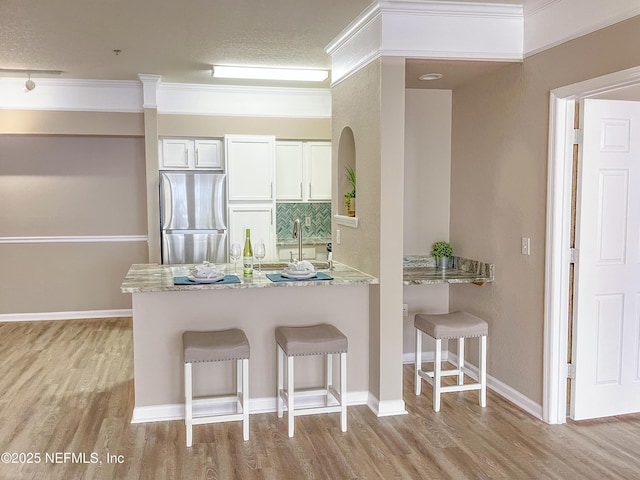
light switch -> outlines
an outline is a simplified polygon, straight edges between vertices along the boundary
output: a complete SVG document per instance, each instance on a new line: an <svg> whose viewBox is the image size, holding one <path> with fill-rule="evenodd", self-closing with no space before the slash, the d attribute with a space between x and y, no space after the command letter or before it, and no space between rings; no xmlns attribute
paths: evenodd
<svg viewBox="0 0 640 480"><path fill-rule="evenodd" d="M339 246L341 242L341 233L340 229L337 229L336 232L336 242Z"/></svg>
<svg viewBox="0 0 640 480"><path fill-rule="evenodd" d="M530 255L530 238L528 237L522 237L521 242L521 251L522 255Z"/></svg>

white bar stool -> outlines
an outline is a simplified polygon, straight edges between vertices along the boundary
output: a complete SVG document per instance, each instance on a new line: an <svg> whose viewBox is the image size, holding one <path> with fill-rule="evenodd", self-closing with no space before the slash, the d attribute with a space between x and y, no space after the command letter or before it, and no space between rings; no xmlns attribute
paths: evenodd
<svg viewBox="0 0 640 480"><path fill-rule="evenodd" d="M250 348L248 340L244 332L238 328L219 331L187 331L183 332L185 396L185 411L186 443L187 447L192 446L192 425L243 420L243 437L246 442L249 438L248 377L248 361L250 353ZM192 363L229 361L236 360L237 391L236 395L212 397L197 399L209 403L226 403L233 402L237 403L236 413L193 417L192 376Z"/></svg>
<svg viewBox="0 0 640 480"><path fill-rule="evenodd" d="M348 344L347 337L334 326L326 323L312 326L300 327L276 327L275 336L277 344L277 408L278 418L282 418L284 407L288 409L288 437L294 437L294 416L322 413L341 412L341 432L347 432L347 407L346 403L347 381L347 356ZM294 357L308 355L325 355L325 384L323 389L296 391L294 387ZM325 406L312 408L295 408L295 397L325 395ZM340 389L339 393L334 389L332 374L332 358L334 354L340 354ZM285 358L287 366L287 389L284 388L284 380ZM337 401L339 405L329 405L333 402Z"/></svg>
<svg viewBox="0 0 640 480"><path fill-rule="evenodd" d="M415 389L416 396L421 394L421 377L433 386L433 408L436 413L440 410L440 394L449 392L473 390L479 390L479 403L481 407L486 407L486 342L488 334L488 322L466 312L460 311L446 314L416 314L414 324L416 331ZM464 384L464 338L479 337L480 344L479 359L479 382ZM458 364L456 369L441 370L441 339L458 339ZM422 354L422 332L436 340L436 346L433 371L423 371L421 366ZM441 376L458 376L457 385L447 386L441 386Z"/></svg>

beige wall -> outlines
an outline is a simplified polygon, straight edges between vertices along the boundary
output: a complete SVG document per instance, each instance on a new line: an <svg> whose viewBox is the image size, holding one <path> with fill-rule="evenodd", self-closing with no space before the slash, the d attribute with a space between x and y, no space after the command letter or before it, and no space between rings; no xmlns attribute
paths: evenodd
<svg viewBox="0 0 640 480"><path fill-rule="evenodd" d="M640 17L636 17L564 44L526 59L523 64L511 65L454 91L453 103L451 215L451 240L460 254L496 264L496 283L480 288L472 285L457 285L450 288L451 309L464 309L488 319L490 326L488 364L489 374L537 402L542 403L543 357L544 257L549 93L552 89L624 69L640 65ZM520 238L531 237L531 256L520 255Z"/></svg>
<svg viewBox="0 0 640 480"><path fill-rule="evenodd" d="M332 135L334 146L333 211L342 211L342 198L338 198L338 183L345 172L337 171L339 137L344 128L349 126L354 134L357 182L356 213L359 220L358 229L333 224L333 237L337 259L380 278L380 286L371 288L370 315L370 391L380 402L380 412L404 409L402 398L402 258L405 100L404 95L404 59L390 57L376 60L333 88L332 103ZM335 241L338 228L341 232L341 245Z"/></svg>
<svg viewBox="0 0 640 480"><path fill-rule="evenodd" d="M159 114L158 119L158 136L189 136L220 137L230 134L273 135L280 139L327 140L331 138L331 118L296 118L262 117L216 116L165 114Z"/></svg>
<svg viewBox="0 0 640 480"><path fill-rule="evenodd" d="M452 95L451 90L406 89L405 94L405 141L404 176L404 255L430 255L433 243L437 241L449 241L450 199L451 133ZM405 286L403 290L403 301L409 306L409 315L403 319L403 352L406 354L415 352L415 331L413 324L415 313L443 313L448 311L449 299L449 285L431 285L429 286ZM432 345L425 343L424 350L429 349Z"/></svg>
<svg viewBox="0 0 640 480"><path fill-rule="evenodd" d="M87 135L141 136L144 134L143 117L141 113L87 112L49 111L4 110L0 109L0 134L8 134Z"/></svg>
<svg viewBox="0 0 640 480"><path fill-rule="evenodd" d="M344 128L350 127L354 135L357 184L357 199L356 212L360 222L358 229L332 224L332 234L334 258L371 275L379 276L380 252L380 215L379 210L380 188L380 130L381 61L375 61L332 88L332 211L337 212L344 212L342 198L338 198L339 183L345 173L337 168L339 164L338 148L340 136ZM380 398L380 316L380 286L370 286L369 318L369 390L376 398ZM341 232L341 244L336 242L336 232L339 228Z"/></svg>
<svg viewBox="0 0 640 480"><path fill-rule="evenodd" d="M87 236L117 236L146 235L146 207L144 181L144 146L141 138L125 137L6 135L0 137L0 222L0 237ZM119 286L130 264L147 261L147 242L95 242L91 243L0 243L0 256L3 266L3 275L0 281L0 314L98 310L130 308L130 297L120 293Z"/></svg>

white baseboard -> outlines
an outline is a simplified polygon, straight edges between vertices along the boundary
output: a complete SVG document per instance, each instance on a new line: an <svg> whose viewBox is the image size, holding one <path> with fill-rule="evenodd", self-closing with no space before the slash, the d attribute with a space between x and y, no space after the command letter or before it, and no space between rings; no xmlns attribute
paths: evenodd
<svg viewBox="0 0 640 480"><path fill-rule="evenodd" d="M487 375L487 387L538 419L542 420L542 406L538 404L518 391L498 380L490 375ZM478 367L466 361L463 371L475 380L478 380ZM451 353L449 362L457 363L457 355Z"/></svg>
<svg viewBox="0 0 640 480"><path fill-rule="evenodd" d="M403 364L415 364L415 353L411 352L409 353L403 353ZM434 352L430 351L422 352L422 363L429 362L434 362ZM445 349L442 353L442 361L449 361L449 351Z"/></svg>
<svg viewBox="0 0 640 480"><path fill-rule="evenodd" d="M54 320L89 319L121 317L132 317L132 309L120 309L118 310L102 310L80 311L56 312L27 313L7 314L0 314L0 323L5 322L49 321Z"/></svg>
<svg viewBox="0 0 640 480"><path fill-rule="evenodd" d="M377 417L381 417L408 414L405 408L405 402L401 400L380 401L369 392L368 397L367 405Z"/></svg>
<svg viewBox="0 0 640 480"><path fill-rule="evenodd" d="M490 375L487 375L487 387L500 395L512 403L521 408L538 419L542 419L542 406L538 404L510 386L503 383ZM463 370L476 381L478 378L478 367L466 361ZM443 351L442 354L443 361L448 361L457 365L457 355L448 351ZM415 364L415 353L411 352L403 354L403 364ZM422 352L422 362L434 362L434 352Z"/></svg>
<svg viewBox="0 0 640 480"><path fill-rule="evenodd" d="M139 423L184 420L184 404L165 404L151 406L135 407L131 419L131 423ZM193 405L194 415L214 415L231 413L235 411L235 403L222 404L204 400L194 400ZM272 413L277 412L276 397L265 397L263 398L253 398L249 400L249 414ZM347 404L351 406L367 404L368 392L347 392ZM296 402L296 406L302 408L324 406L324 401L315 397L300 397Z"/></svg>

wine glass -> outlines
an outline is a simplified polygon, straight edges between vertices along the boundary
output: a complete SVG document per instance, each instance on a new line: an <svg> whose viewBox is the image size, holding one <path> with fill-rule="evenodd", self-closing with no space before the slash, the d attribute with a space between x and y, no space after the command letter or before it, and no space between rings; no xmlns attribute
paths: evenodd
<svg viewBox="0 0 640 480"><path fill-rule="evenodd" d="M259 266L259 270L258 275L262 275L261 268L261 261L265 258L266 254L266 249L265 244L264 244L261 239L260 243L257 244L254 249L254 255L255 257L258 261Z"/></svg>
<svg viewBox="0 0 640 480"><path fill-rule="evenodd" d="M240 245L240 244L235 243L231 245L230 252L230 257L232 261L234 264L234 273L237 274L237 261L240 259L242 252Z"/></svg>

